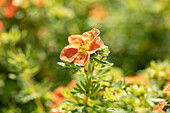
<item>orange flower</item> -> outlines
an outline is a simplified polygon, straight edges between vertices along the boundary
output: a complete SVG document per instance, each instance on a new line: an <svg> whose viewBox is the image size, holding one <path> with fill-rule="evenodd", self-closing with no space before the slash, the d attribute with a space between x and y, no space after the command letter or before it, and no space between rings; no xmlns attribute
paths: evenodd
<svg viewBox="0 0 170 113"><path fill-rule="evenodd" d="M166 85L166 86L163 91L163 93L170 92L170 84Z"/></svg>
<svg viewBox="0 0 170 113"><path fill-rule="evenodd" d="M168 80L163 91L163 93L169 92L170 90L170 68L168 71Z"/></svg>
<svg viewBox="0 0 170 113"><path fill-rule="evenodd" d="M104 6L100 4L95 4L97 3L93 4L90 6L91 9L89 13L89 17L93 19L94 20L99 21L97 22L102 22L106 19L107 15L107 14L106 10Z"/></svg>
<svg viewBox="0 0 170 113"><path fill-rule="evenodd" d="M127 84L133 84L135 83L139 85L145 84L143 85L148 85L149 83L146 78L142 75L135 75L137 76L132 76L126 77L125 82Z"/></svg>
<svg viewBox="0 0 170 113"><path fill-rule="evenodd" d="M16 10L16 7L13 5L12 0L7 4L8 5L4 7L6 8L4 8L2 13L3 13L4 16L8 18L12 18L15 14Z"/></svg>
<svg viewBox="0 0 170 113"><path fill-rule="evenodd" d="M149 85L149 81L142 75L139 75L139 74L135 76L129 76L125 78L125 84L131 84L144 85ZM122 77L121 77L116 80L121 80L124 78Z"/></svg>
<svg viewBox="0 0 170 113"><path fill-rule="evenodd" d="M74 80L72 80L67 86L68 89L71 90L71 87L76 87L76 81Z"/></svg>
<svg viewBox="0 0 170 113"><path fill-rule="evenodd" d="M60 55L60 59L67 62L74 62L72 63L84 66L86 64L90 57L90 53L91 54L95 53L98 49L102 47L104 44L100 38L96 36L98 36L100 32L98 29L93 28L91 31L83 33L82 35L72 35L68 38L69 44L68 46L64 47Z"/></svg>
<svg viewBox="0 0 170 113"><path fill-rule="evenodd" d="M167 87L170 83L170 68L168 71L168 83L167 81L166 85Z"/></svg>
<svg viewBox="0 0 170 113"><path fill-rule="evenodd" d="M58 107L56 106L60 103L62 103L65 98L63 94L65 92L63 91L67 89L66 88L62 86L61 86L57 88L53 91L52 98L52 102L53 102L51 106L52 109ZM70 91L71 87L76 87L76 82L77 81L73 80L67 85L67 87ZM55 112L55 109L54 110Z"/></svg>
<svg viewBox="0 0 170 113"><path fill-rule="evenodd" d="M44 4L44 0L35 0L34 3L36 7L40 7Z"/></svg>
<svg viewBox="0 0 170 113"><path fill-rule="evenodd" d="M65 89L63 86L59 86L61 87L56 88L53 93L52 95L52 99L53 103L51 106L51 108L55 108L56 106L54 105L58 105L56 104L63 102L64 98L63 93Z"/></svg>
<svg viewBox="0 0 170 113"><path fill-rule="evenodd" d="M153 112L158 112L165 113L165 111L163 109L168 102L162 102L158 104L153 110Z"/></svg>

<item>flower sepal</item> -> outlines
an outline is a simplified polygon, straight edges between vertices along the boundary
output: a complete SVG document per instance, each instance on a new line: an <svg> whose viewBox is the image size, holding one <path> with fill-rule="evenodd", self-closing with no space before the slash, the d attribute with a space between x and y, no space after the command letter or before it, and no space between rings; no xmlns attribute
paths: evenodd
<svg viewBox="0 0 170 113"><path fill-rule="evenodd" d="M107 61L98 59L99 58L93 58L94 60L100 64L106 65L113 66L113 63L111 63Z"/></svg>
<svg viewBox="0 0 170 113"><path fill-rule="evenodd" d="M104 45L104 46L101 47L103 48L99 48L97 52L95 53L98 57L99 56L107 57L110 53L108 46Z"/></svg>

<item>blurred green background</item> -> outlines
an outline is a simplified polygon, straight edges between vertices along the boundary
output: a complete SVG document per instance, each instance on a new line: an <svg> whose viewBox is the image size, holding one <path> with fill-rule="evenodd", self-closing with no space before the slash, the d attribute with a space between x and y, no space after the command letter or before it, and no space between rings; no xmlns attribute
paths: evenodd
<svg viewBox="0 0 170 113"><path fill-rule="evenodd" d="M68 46L68 36L76 34L81 34L94 28L98 28L101 32L100 36L106 45L108 45L111 52L109 57L109 61L114 63L114 65L121 68L126 76L131 75L135 75L137 70L143 69L148 65L151 60L159 60L170 59L170 1L156 0L0 0L0 97L0 112L5 113L22 112L29 113L35 110L38 102L42 101L45 111L49 111L51 103L51 92L55 88L61 85L66 85L72 78L71 73L72 71L67 69L63 69L57 65L58 60L60 62L59 55L63 47Z"/></svg>

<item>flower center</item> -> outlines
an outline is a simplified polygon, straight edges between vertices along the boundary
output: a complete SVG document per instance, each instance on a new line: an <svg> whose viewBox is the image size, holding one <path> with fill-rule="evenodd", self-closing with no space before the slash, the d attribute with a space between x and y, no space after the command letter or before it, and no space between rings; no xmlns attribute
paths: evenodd
<svg viewBox="0 0 170 113"><path fill-rule="evenodd" d="M86 44L81 43L81 45L79 47L79 53L81 54L85 54L87 50L88 51L90 48L90 43L84 43Z"/></svg>

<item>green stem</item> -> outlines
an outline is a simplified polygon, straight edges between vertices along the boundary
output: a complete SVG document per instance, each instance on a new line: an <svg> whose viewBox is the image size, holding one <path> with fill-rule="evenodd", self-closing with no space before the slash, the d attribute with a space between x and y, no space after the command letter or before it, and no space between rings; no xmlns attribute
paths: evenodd
<svg viewBox="0 0 170 113"><path fill-rule="evenodd" d="M84 67L84 71L86 75L86 78L88 84L88 69L86 64Z"/></svg>
<svg viewBox="0 0 170 113"><path fill-rule="evenodd" d="M84 71L86 75L86 81L88 85L90 81L89 82L89 78L88 74L89 76L88 71L88 66L87 63L84 67ZM86 107L88 102L88 98L89 90L89 86L85 93L84 103L84 107Z"/></svg>
<svg viewBox="0 0 170 113"><path fill-rule="evenodd" d="M84 67L84 71L86 75L86 80L88 85L90 81L90 84L91 84L94 70L94 63L91 62L91 59L89 62L89 65L88 64ZM89 90L91 86L89 86L87 90L86 91L84 102L84 107L86 107L88 103L90 90ZM90 70L88 70L89 68L87 67L90 66ZM91 76L89 76L90 73ZM89 72L90 71L92 72Z"/></svg>
<svg viewBox="0 0 170 113"><path fill-rule="evenodd" d="M95 63L96 62L92 63L91 76L92 79L93 77L93 75Z"/></svg>

